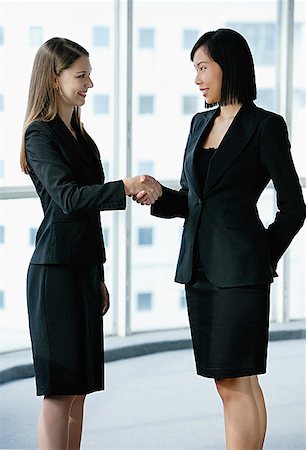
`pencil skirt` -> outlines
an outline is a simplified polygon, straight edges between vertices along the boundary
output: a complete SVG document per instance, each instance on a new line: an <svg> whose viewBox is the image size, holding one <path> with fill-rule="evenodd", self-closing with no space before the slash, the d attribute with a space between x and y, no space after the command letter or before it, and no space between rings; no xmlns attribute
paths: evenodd
<svg viewBox="0 0 306 450"><path fill-rule="evenodd" d="M266 373L266 366L269 324L269 306L270 284L266 284L221 288L216 287L208 280L203 272L197 272L192 283L186 285L187 306L197 373L202 376L218 379L248 376Z"/></svg>
<svg viewBox="0 0 306 450"><path fill-rule="evenodd" d="M82 395L95 391L104 389L104 362L103 339L103 324L101 316L101 306L100 279L98 266L84 266L80 267L61 265L29 265L27 280L27 300L37 394L38 395Z"/></svg>

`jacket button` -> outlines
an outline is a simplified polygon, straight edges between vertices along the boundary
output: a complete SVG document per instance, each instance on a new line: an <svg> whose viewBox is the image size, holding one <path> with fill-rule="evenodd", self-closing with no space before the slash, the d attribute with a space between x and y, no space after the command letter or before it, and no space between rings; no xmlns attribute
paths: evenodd
<svg viewBox="0 0 306 450"><path fill-rule="evenodd" d="M198 199L198 204L201 205L201 199Z"/></svg>

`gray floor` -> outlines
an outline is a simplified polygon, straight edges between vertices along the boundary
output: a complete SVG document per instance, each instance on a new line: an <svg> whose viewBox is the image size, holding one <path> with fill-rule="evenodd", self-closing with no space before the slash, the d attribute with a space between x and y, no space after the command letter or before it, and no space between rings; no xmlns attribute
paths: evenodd
<svg viewBox="0 0 306 450"><path fill-rule="evenodd" d="M98 449L103 450L151 450L155 449L172 450L220 450L225 448L221 401L216 393L213 381L196 376L194 372L194 364L191 350L160 353L106 364L107 387L105 392L92 394L87 399L82 450ZM306 340L274 341L269 344L269 360L268 374L260 377L265 394L269 415L269 422L265 450L306 450L305 368ZM41 399L34 396L34 379L27 379L0 386L1 449L36 449L36 420Z"/></svg>

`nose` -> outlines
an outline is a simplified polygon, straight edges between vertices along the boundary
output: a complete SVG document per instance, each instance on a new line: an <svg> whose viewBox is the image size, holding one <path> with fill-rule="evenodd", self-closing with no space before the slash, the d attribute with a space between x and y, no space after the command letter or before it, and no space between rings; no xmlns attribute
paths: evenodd
<svg viewBox="0 0 306 450"><path fill-rule="evenodd" d="M88 88L92 88L94 85L90 77L88 77L88 82L87 80L86 87Z"/></svg>
<svg viewBox="0 0 306 450"><path fill-rule="evenodd" d="M201 81L200 81L199 77L199 73L197 72L196 76L194 81L196 85L199 85Z"/></svg>

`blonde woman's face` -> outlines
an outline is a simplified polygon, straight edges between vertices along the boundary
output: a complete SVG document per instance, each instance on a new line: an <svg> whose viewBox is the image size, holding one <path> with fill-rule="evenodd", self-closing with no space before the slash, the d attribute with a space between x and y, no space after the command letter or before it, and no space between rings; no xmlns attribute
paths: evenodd
<svg viewBox="0 0 306 450"><path fill-rule="evenodd" d="M218 63L211 59L204 50L205 49L201 47L195 51L193 62L196 70L196 74L195 83L197 84L205 99L206 103L210 104L214 103L219 102L221 98L222 78L222 70Z"/></svg>
<svg viewBox="0 0 306 450"><path fill-rule="evenodd" d="M94 87L90 75L92 69L88 57L84 55L80 57L68 68L62 71L55 81L55 87L59 106L64 107L71 108L84 105L86 96L88 89Z"/></svg>

